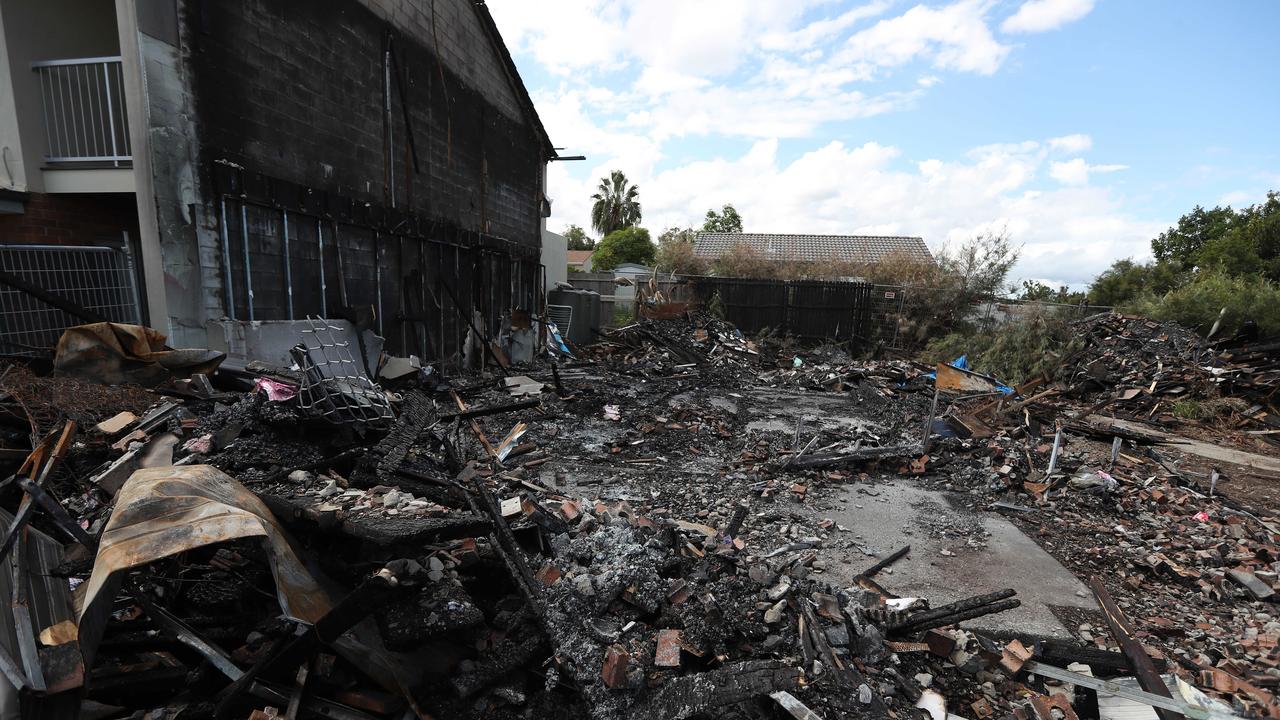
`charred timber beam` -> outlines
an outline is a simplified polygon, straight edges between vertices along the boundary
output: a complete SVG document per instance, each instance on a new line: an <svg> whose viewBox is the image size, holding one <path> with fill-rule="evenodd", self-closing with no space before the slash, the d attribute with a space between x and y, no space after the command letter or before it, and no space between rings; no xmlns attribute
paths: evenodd
<svg viewBox="0 0 1280 720"><path fill-rule="evenodd" d="M789 466L795 468L815 468L836 466L848 463L882 458L915 456L920 454L920 444L915 444L897 446L864 448L848 453L836 453L818 454L794 459Z"/></svg>
<svg viewBox="0 0 1280 720"><path fill-rule="evenodd" d="M1075 663L1083 663L1104 674L1132 674L1127 659L1123 654L1068 641L1048 639L1042 639L1035 644L1035 659L1060 667ZM1164 672L1167 663L1162 659L1153 658L1153 663L1158 671Z"/></svg>
<svg viewBox="0 0 1280 720"><path fill-rule="evenodd" d="M521 410L537 408L541 405L541 401L537 399L532 399L501 405L482 408L474 408L456 413L439 415L440 422L448 422L455 419L465 420Z"/></svg>
<svg viewBox="0 0 1280 720"><path fill-rule="evenodd" d="M682 720L696 714L785 690L792 690L798 687L801 673L799 669L777 661L749 661L731 664L711 671L674 678L653 693L649 701L640 706L632 706L625 715L633 720Z"/></svg>
<svg viewBox="0 0 1280 720"><path fill-rule="evenodd" d="M1168 698L1172 696L1150 657L1137 639L1127 618L1113 600L1098 576L1092 576L1088 583L1102 609L1112 634L1120 644L1121 650L1127 659L1140 687L1147 692ZM1177 712L1162 708L1154 708L1160 720L1183 720L1184 716Z"/></svg>
<svg viewBox="0 0 1280 720"><path fill-rule="evenodd" d="M1020 600L1014 598L958 612L945 616L937 618L906 628L905 632L914 633L954 624L964 621L1020 607Z"/></svg>
<svg viewBox="0 0 1280 720"><path fill-rule="evenodd" d="M1014 596L1017 592L1012 589L1004 589L991 593L972 597L932 609L913 614L888 628L892 631L904 631L912 627L991 604Z"/></svg>
<svg viewBox="0 0 1280 720"><path fill-rule="evenodd" d="M296 665L304 659L320 644L331 644L389 599L392 588L390 579L381 575L376 575L367 579L353 591L344 597L325 615L301 634L291 638L277 650L267 654L223 692L215 710L215 718L230 718L236 699L267 671L282 664Z"/></svg>
<svg viewBox="0 0 1280 720"><path fill-rule="evenodd" d="M883 570L907 555L911 551L911 546L907 545L888 556L882 559L861 573L861 577L871 578Z"/></svg>

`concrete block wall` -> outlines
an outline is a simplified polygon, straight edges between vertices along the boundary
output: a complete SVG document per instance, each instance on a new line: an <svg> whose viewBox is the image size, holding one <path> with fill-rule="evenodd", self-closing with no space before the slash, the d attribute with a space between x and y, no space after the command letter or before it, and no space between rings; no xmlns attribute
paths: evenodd
<svg viewBox="0 0 1280 720"><path fill-rule="evenodd" d="M190 58L194 71L203 166L226 161L254 172L361 202L402 208L535 248L540 244L542 144L535 128L522 110L501 57L468 0L337 0L321 3L292 0L230 0L214 3L199 3L187 2L187 23L194 28ZM392 192L387 191L383 123L383 49L389 32L406 96L392 77ZM407 104L420 173L406 174L408 131L404 118Z"/></svg>
<svg viewBox="0 0 1280 720"><path fill-rule="evenodd" d="M137 50L145 85L149 188L139 184L139 197L154 197L150 213L164 270L162 281L148 284L148 293L162 292L167 301L167 331L178 344L200 344L206 320L226 316L222 199L234 215L241 200L268 209L283 209L350 225L347 234L380 232L392 242L462 245L457 257L474 257L470 247L507 248L514 271L536 259L541 240L542 174L547 150L544 138L524 107L500 50L471 0L168 0L176 4L177 33L159 38L138 32ZM387 156L384 151L383 58L388 36L394 49L400 82L393 73L390 164L394 189L386 187ZM392 292L401 270L398 255L381 258ZM462 293L470 281L470 264L449 281ZM418 172L410 173L409 130L416 145ZM437 257L439 249L424 250L405 257ZM233 275L240 245L232 233ZM230 217L226 230L235 231L239 218Z"/></svg>

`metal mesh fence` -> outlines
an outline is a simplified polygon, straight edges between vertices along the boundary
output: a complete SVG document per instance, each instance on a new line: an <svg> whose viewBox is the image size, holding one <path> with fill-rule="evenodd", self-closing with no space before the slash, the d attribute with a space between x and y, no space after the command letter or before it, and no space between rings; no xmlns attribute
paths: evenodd
<svg viewBox="0 0 1280 720"><path fill-rule="evenodd" d="M954 301L954 292L937 288L914 286L874 285L871 292L870 337L881 346L898 349L916 349L924 345L931 337L930 332L936 330L936 326L927 321L929 317L943 312L947 304ZM962 314L964 320L979 327L993 330L1002 325L1035 315L1073 320L1112 310L1111 306L1101 306L1031 301L990 296L973 303L968 312Z"/></svg>
<svg viewBox="0 0 1280 720"><path fill-rule="evenodd" d="M3 245L0 249L0 270L81 306L111 321L136 324L141 323L141 310L132 259L127 248L91 246ZM0 354L31 356L49 355L66 328L81 324L80 320L19 290L0 283Z"/></svg>

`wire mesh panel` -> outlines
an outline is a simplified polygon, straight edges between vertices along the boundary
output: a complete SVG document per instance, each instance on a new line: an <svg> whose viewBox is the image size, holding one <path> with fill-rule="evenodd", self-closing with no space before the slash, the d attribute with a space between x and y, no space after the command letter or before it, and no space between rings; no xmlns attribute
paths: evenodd
<svg viewBox="0 0 1280 720"><path fill-rule="evenodd" d="M290 352L302 372L303 379L298 396L299 406L332 424L348 425L359 431L371 428L383 428L395 419L387 397L373 383L356 362L349 341L337 339L344 328L320 318L307 317L309 328L302 331L303 341Z"/></svg>
<svg viewBox="0 0 1280 720"><path fill-rule="evenodd" d="M0 245L0 270L114 322L138 324L142 321L139 299L131 257L126 249L90 246ZM41 356L50 354L64 330L84 322L16 288L0 282L0 354Z"/></svg>

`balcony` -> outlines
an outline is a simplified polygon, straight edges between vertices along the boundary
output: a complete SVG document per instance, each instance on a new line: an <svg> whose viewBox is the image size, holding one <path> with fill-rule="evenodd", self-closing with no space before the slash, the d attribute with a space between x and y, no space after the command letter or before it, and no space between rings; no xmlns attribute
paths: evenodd
<svg viewBox="0 0 1280 720"><path fill-rule="evenodd" d="M42 99L46 141L45 164L50 169L130 168L132 160L120 56L37 61L32 63L32 70L38 74Z"/></svg>

